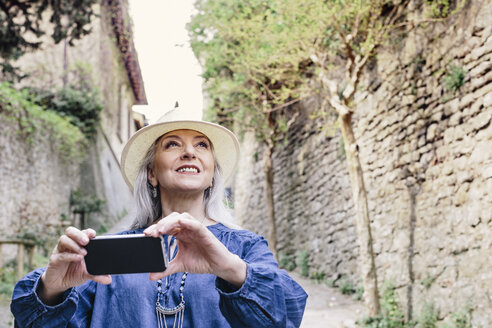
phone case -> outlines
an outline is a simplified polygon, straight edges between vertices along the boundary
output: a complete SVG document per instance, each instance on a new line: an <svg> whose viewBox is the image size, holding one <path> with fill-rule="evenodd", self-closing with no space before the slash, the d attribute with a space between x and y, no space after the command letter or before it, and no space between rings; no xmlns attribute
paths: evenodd
<svg viewBox="0 0 492 328"><path fill-rule="evenodd" d="M167 259L162 238L157 238L146 236L142 234L134 235L119 235L103 236L92 239L85 247L87 251L85 258L85 262L87 270L91 275L116 274L140 273L149 272L161 272L165 270L167 266Z"/></svg>

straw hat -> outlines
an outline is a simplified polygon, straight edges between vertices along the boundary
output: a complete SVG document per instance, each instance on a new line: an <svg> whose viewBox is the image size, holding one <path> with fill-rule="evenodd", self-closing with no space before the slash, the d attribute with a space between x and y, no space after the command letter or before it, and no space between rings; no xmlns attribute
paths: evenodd
<svg viewBox="0 0 492 328"><path fill-rule="evenodd" d="M198 131L208 137L212 144L218 164L221 168L225 182L231 177L238 162L239 158L239 144L235 134L226 128L214 123L198 120L183 119L183 112L179 109L173 109L164 115L154 124L145 127L137 131L127 142L123 150L121 158L121 171L124 179L127 184L132 190L142 161L151 145L161 136L174 130L185 129Z"/></svg>

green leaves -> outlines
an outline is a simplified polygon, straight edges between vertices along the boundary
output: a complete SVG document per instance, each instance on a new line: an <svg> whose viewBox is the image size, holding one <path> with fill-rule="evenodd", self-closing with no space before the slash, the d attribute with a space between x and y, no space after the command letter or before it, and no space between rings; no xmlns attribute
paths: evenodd
<svg viewBox="0 0 492 328"><path fill-rule="evenodd" d="M70 192L69 205L73 213L78 214L100 213L103 209L103 205L106 204L104 200L100 199L93 195L89 195L84 193L79 189Z"/></svg>
<svg viewBox="0 0 492 328"><path fill-rule="evenodd" d="M0 84L0 117L10 121L17 122L20 128L19 133L23 135L29 143L33 143L35 139L36 134L48 133L53 142L58 148L61 157L67 161L79 161L83 158L85 153L84 148L86 141L85 137L77 127L73 126L67 118L62 117L53 111L44 108L31 100L28 90L18 91L13 88L10 84L5 82Z"/></svg>
<svg viewBox="0 0 492 328"><path fill-rule="evenodd" d="M8 62L18 58L27 51L38 49L41 44L41 37L49 31L53 40L58 43L65 38L71 46L74 40L80 39L91 32L89 25L96 14L93 9L93 5L99 2L98 0L46 0L14 1L0 0L0 60L0 65L4 78L22 78L12 72L15 68ZM48 16L51 27L42 18Z"/></svg>
<svg viewBox="0 0 492 328"><path fill-rule="evenodd" d="M289 122L293 116L291 104L307 95L323 92L322 97L330 98L332 90L326 86L325 80L337 80L338 84L347 85L346 91L340 93L339 103L345 106L352 106L362 70L376 50L390 35L390 31L403 22L407 1L361 0L270 0L264 1L198 0L196 4L197 12L188 26L193 50L204 66L205 90L211 99L208 110L218 114L207 116L220 118L222 122L240 122L243 129L255 129L260 138L273 138L286 132L286 126L281 122Z"/></svg>
<svg viewBox="0 0 492 328"><path fill-rule="evenodd" d="M456 65L450 65L449 69L445 76L443 80L445 88L448 91L452 91L454 95L455 94L465 82L466 72L466 71L463 67Z"/></svg>

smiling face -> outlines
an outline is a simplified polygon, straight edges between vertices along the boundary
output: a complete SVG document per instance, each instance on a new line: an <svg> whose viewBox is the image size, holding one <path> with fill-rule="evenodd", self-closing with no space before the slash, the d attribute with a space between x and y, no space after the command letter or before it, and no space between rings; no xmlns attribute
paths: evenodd
<svg viewBox="0 0 492 328"><path fill-rule="evenodd" d="M192 130L175 130L164 135L157 141L153 167L148 170L148 178L150 183L154 186L159 186L162 195L166 198L166 195L187 194L203 194L204 190L212 185L212 180L214 172L214 159L211 144L208 138L199 132Z"/></svg>

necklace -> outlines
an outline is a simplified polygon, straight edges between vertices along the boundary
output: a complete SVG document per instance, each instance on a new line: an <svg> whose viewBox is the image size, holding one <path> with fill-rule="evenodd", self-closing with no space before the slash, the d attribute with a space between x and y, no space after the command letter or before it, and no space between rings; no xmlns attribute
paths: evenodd
<svg viewBox="0 0 492 328"><path fill-rule="evenodd" d="M164 306L165 303L164 299L166 294L170 287L169 281L169 277L166 277L166 285L164 293L162 290L162 281L160 278L157 283L157 291L156 312L158 323L158 328L167 328L166 316L170 316L174 315L173 328L183 328L185 304L183 292L185 286L185 282L188 272L184 272L181 281L179 289L179 294L180 302L176 307L170 308ZM170 249L174 242L176 237L173 236L169 244L168 251L168 256L170 253ZM167 246L167 236L165 236L165 242ZM173 258L176 254L177 248L174 251ZM169 255L167 258L171 258Z"/></svg>
<svg viewBox="0 0 492 328"><path fill-rule="evenodd" d="M174 314L174 319L173 328L176 327L182 328L184 316L185 304L183 293L186 278L188 273L186 271L182 277L180 286L179 291L180 303L176 306L172 308L168 308L164 306L160 303L161 298L164 297L162 290L162 283L160 279L158 281L158 293L156 305L156 312L158 319L158 328L167 328L166 315L170 316ZM166 292L169 288L169 284L167 281Z"/></svg>

